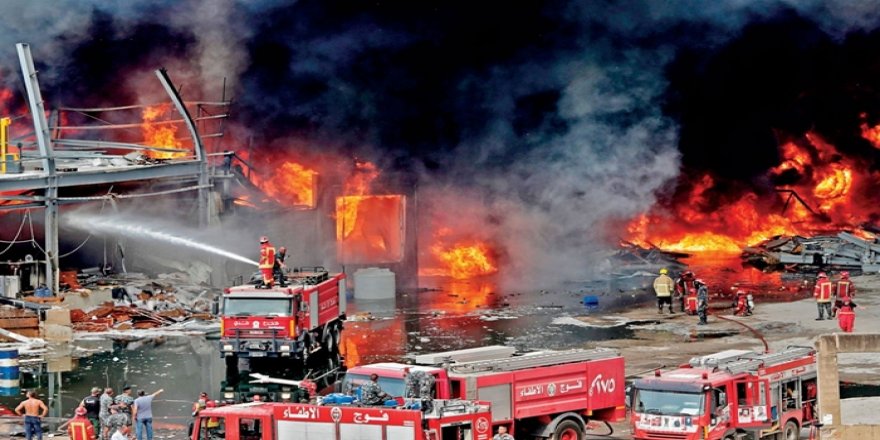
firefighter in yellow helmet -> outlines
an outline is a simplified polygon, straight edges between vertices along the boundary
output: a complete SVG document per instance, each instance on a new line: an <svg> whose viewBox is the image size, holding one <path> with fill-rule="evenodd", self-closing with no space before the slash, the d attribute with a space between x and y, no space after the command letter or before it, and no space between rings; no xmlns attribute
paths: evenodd
<svg viewBox="0 0 880 440"><path fill-rule="evenodd" d="M668 271L665 267L660 270L660 274L654 281L653 286L658 302L658 309L659 313L663 313L663 305L667 303L670 313L674 313L672 307L672 295L675 286L673 280L668 275Z"/></svg>
<svg viewBox="0 0 880 440"><path fill-rule="evenodd" d="M273 245L269 241L268 237L262 236L260 239L260 252L259 267L263 280L263 287L270 288L274 286L274 274L275 258L276 251Z"/></svg>

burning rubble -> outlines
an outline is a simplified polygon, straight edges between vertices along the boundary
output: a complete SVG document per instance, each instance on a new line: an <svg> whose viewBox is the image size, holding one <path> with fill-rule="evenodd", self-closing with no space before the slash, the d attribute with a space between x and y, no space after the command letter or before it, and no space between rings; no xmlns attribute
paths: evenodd
<svg viewBox="0 0 880 440"><path fill-rule="evenodd" d="M834 233L845 230L860 230L860 224L878 214L877 202L873 195L880 182L880 175L863 162L843 154L817 134L809 133L800 139L783 143L779 148L780 164L767 171L763 179L774 184L771 189L735 188L728 193L723 193L724 188L732 189L729 184L720 184L710 173L683 185L688 188L668 208L642 215L628 225L629 237L633 243L653 245L666 250L702 252L738 253L745 249L749 261L765 260L763 264L773 267L794 262L793 258L770 254L782 245L785 252L803 248L797 244L811 241L797 237ZM850 249L849 258L861 259L861 254ZM859 241L867 245L873 242L873 238ZM800 258L797 263L808 263ZM820 237L812 243L822 241Z"/></svg>

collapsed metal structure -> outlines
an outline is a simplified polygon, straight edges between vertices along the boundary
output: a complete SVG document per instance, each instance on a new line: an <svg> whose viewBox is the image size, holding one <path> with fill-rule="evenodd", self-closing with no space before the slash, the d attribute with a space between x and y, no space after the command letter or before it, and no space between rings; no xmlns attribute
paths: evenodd
<svg viewBox="0 0 880 440"><path fill-rule="evenodd" d="M187 128L192 139L193 155L184 158L145 163L125 163L112 166L96 166L89 164L89 160L114 157L105 153L109 149L154 150L175 152L188 151L176 149L125 143L60 138L59 134L63 129L58 122L57 111L51 113L54 125L46 117L48 110L43 99L29 45L21 43L16 45L27 92L29 107L33 120L38 155L23 155L19 159L23 169L17 174L0 174L0 201L13 201L0 206L0 210L44 209L44 243L46 284L57 292L59 285L59 239L58 235L59 217L59 205L121 198L138 197L176 192L197 191L198 221L201 226L207 225L211 214L215 209L210 193L213 183L208 167L208 156L194 120L164 69L157 69L155 73L182 119ZM100 197L59 197L59 189L139 181L152 181L164 179L178 186L185 184L190 185L152 194L117 194ZM59 167L59 161L79 160L84 165L73 169ZM76 127L79 129L96 128L131 128L131 126L107 124L93 127ZM112 109L67 109L74 111L87 111L114 110L139 107L131 106ZM203 105L228 106L229 102L209 103L189 103ZM208 118L226 118L226 113ZM69 149L57 149L57 145L67 145ZM7 158L1 158L6 165ZM83 150L90 147L93 151Z"/></svg>
<svg viewBox="0 0 880 440"><path fill-rule="evenodd" d="M796 236L780 236L743 250L743 258L753 265L770 267L783 266L800 270L815 270L826 267L854 270L860 270L864 272L880 272L880 245L874 240L866 240L847 232L841 232L836 235L821 235L807 238Z"/></svg>

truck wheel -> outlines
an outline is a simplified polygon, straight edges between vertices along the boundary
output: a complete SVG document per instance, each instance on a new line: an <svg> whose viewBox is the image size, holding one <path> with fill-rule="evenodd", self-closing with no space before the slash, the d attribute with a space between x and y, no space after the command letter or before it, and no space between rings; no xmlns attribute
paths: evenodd
<svg viewBox="0 0 880 440"><path fill-rule="evenodd" d="M584 434L579 424L571 420L566 420L558 424L551 439L554 440L583 440Z"/></svg>
<svg viewBox="0 0 880 440"><path fill-rule="evenodd" d="M798 440L800 435L800 430L798 424L793 420L788 420L785 424L781 435L782 440Z"/></svg>

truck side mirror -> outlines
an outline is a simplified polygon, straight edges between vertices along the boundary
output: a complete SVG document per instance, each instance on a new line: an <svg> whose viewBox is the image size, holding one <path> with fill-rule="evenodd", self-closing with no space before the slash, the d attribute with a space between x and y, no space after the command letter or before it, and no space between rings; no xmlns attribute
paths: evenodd
<svg viewBox="0 0 880 440"><path fill-rule="evenodd" d="M631 408L632 404L633 396L633 391L634 391L632 386L627 386L625 389L625 405L627 408Z"/></svg>
<svg viewBox="0 0 880 440"><path fill-rule="evenodd" d="M219 300L220 299L216 298L212 301L211 306L211 312L214 316L219 314Z"/></svg>

